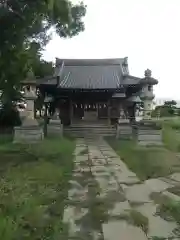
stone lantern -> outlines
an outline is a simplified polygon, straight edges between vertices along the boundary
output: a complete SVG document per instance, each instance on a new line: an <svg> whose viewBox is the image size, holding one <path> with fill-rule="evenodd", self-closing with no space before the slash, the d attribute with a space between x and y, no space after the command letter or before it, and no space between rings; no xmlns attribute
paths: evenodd
<svg viewBox="0 0 180 240"><path fill-rule="evenodd" d="M153 85L154 85L158 84L158 80L152 78L151 70L147 69L145 72L145 77L142 79L141 79L140 83L142 87L142 89L140 93L140 98L142 101L144 105L143 116L143 120L149 120L151 119L151 115L152 107L153 100L155 96L153 92Z"/></svg>
<svg viewBox="0 0 180 240"><path fill-rule="evenodd" d="M27 78L26 80L21 83L24 85L23 91L24 89L24 98L26 102L26 108L24 114L24 119L22 119L22 125L14 128L14 142L17 143L35 142L43 139L44 136L43 131L39 126L38 122L37 121L34 117L35 100L37 99L36 90L36 81L33 79L29 79Z"/></svg>

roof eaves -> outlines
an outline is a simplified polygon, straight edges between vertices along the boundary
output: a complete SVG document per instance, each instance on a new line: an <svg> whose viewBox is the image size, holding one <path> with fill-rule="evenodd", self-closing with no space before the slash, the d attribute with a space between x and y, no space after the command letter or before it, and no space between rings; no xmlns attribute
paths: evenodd
<svg viewBox="0 0 180 240"><path fill-rule="evenodd" d="M128 76L124 76L123 83L122 81L123 85L136 84L140 84L141 78L130 75L126 75Z"/></svg>

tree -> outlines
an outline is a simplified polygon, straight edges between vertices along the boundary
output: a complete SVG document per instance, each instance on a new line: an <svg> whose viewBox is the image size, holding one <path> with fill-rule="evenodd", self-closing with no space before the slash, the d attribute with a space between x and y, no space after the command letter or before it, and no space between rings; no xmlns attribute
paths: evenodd
<svg viewBox="0 0 180 240"><path fill-rule="evenodd" d="M153 110L152 114L153 118L154 116L155 118L160 111L160 116L163 117L169 117L174 116L176 108L176 104L177 104L175 100L170 100L172 101L165 101L164 105L160 106L155 106L157 107Z"/></svg>
<svg viewBox="0 0 180 240"><path fill-rule="evenodd" d="M41 52L42 48L40 44L34 41L31 43L30 44L28 50L29 59L28 63L30 70L31 68L33 72L35 76L35 77L39 77L42 78L46 76L50 76L52 75L54 71L53 64L52 62L48 62L42 59L42 54Z"/></svg>
<svg viewBox="0 0 180 240"><path fill-rule="evenodd" d="M20 83L25 77L32 64L34 64L34 68L38 75L42 76L47 66L50 68L50 64L44 61L38 62L40 59L35 59L32 63L30 53L32 49L32 42L33 44L42 48L50 39L49 29L53 27L60 37L66 38L67 37L72 37L84 30L84 25L82 18L86 12L86 8L83 3L74 4L69 0L25 0L21 1L17 0L1 0L0 11L0 21L1 25L0 32L0 89L2 93L1 99L3 106L9 106L17 100L19 96ZM35 53L38 53L37 48Z"/></svg>
<svg viewBox="0 0 180 240"><path fill-rule="evenodd" d="M165 101L164 106L166 106L172 108L176 106L177 104L178 103L174 100L170 100L172 101Z"/></svg>

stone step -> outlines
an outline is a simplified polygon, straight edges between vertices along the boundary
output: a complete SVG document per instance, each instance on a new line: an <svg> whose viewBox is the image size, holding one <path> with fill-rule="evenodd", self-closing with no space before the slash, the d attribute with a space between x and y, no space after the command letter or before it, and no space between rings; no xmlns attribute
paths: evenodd
<svg viewBox="0 0 180 240"><path fill-rule="evenodd" d="M108 136L115 136L116 132L116 130L114 126L110 126L106 124L101 123L99 124L82 123L78 123L76 124L72 124L72 125L68 127L64 127L64 133L68 133L72 135L73 136L77 137L82 136L91 136L95 135Z"/></svg>
<svg viewBox="0 0 180 240"><path fill-rule="evenodd" d="M71 134L73 136L78 137L82 136L80 137L89 136L99 135L104 136L114 136L117 134L115 133L111 133L103 132L105 133L95 132L91 133L93 132L72 132L68 131L70 132L64 131L65 135L67 132L67 134Z"/></svg>
<svg viewBox="0 0 180 240"><path fill-rule="evenodd" d="M86 128L91 129L98 129L96 128L101 129L117 129L113 126L101 125L72 125L68 127L64 127L67 128L71 128L71 129L75 128L82 129Z"/></svg>
<svg viewBox="0 0 180 240"><path fill-rule="evenodd" d="M70 129L66 128L63 130L67 131L78 132L83 132L81 131L87 132L85 131L89 132L87 131L96 132L116 132L116 130L114 129L90 129L86 128L86 129L81 128L83 129L79 129L69 128Z"/></svg>

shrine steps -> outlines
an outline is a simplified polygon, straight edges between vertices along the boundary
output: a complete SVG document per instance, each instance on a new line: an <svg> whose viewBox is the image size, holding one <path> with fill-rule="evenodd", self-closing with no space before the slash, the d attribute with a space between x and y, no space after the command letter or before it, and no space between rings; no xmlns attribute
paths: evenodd
<svg viewBox="0 0 180 240"><path fill-rule="evenodd" d="M72 124L72 125L68 127L64 127L64 133L76 137L84 137L97 135L104 136L115 136L116 134L116 128L107 124L97 123L75 123L77 124Z"/></svg>

